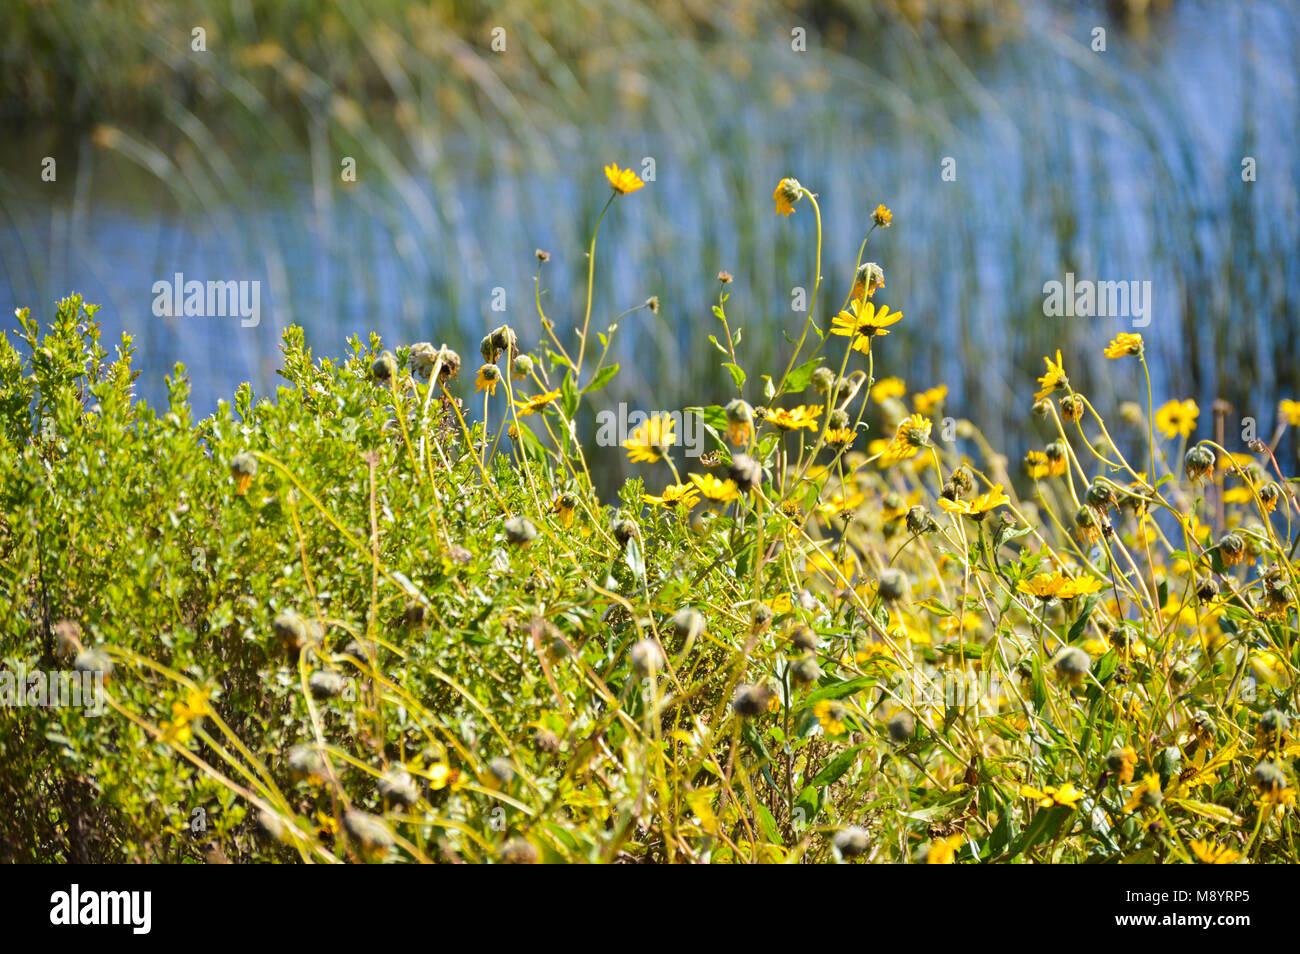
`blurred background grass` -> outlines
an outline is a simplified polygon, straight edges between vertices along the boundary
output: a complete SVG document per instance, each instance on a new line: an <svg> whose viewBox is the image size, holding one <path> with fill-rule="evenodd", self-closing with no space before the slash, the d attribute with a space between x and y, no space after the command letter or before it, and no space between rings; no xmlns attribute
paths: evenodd
<svg viewBox="0 0 1300 954"><path fill-rule="evenodd" d="M943 381L952 389L944 413L976 421L996 447L1017 455L1037 441L1028 412L1030 385L1048 351L1064 350L1074 379L1105 412L1142 391L1134 362L1105 363L1099 350L1128 320L1045 318L1042 284L1065 277L1153 282L1154 309L1147 337L1157 404L1170 397L1228 401L1269 433L1278 397L1300 397L1296 364L1300 291L1296 69L1300 24L1295 1L1054 4L1034 0L633 2L543 0L473 3L336 0L236 0L228 3L5 0L0 44L0 306L32 305L39 315L73 288L104 304L106 331L137 336L144 394L156 399L174 361L187 364L201 411L246 379L264 394L275 385L280 328L300 322L316 350L339 354L346 335L377 330L394 342L447 341L472 361L484 331L508 319L535 345L534 248L548 249L548 313L565 329L581 318L585 240L607 193L600 166L655 160L657 181L618 205L600 232L595 324L658 294L663 310L625 319L617 346L624 371L601 400L653 410L723 399L728 385L707 342L719 268L736 274L729 311L746 330L741 362L754 372L775 369L803 318L790 310L792 286L811 287L813 218L775 219L769 194L781 175L795 175L825 201L827 310L840 302L872 208L881 201L895 210L895 226L872 237L867 253L888 275L881 299L907 316L887 341L876 373L903 375L914 393ZM154 318L152 284L178 271L193 279L263 281L261 326L242 329L235 319ZM624 467L612 450L602 462L607 488ZM356 158L358 182L340 182L341 157ZM42 157L57 158L58 181L41 181ZM1241 181L1244 156L1257 160L1257 182ZM494 287L506 289L506 314L490 310ZM807 30L807 52L791 50L792 29ZM205 29L207 53L190 49L193 28ZM1095 26L1107 30L1104 54L1090 49ZM493 28L505 28L506 52L491 51ZM941 181L943 158L956 160L956 182Z"/></svg>

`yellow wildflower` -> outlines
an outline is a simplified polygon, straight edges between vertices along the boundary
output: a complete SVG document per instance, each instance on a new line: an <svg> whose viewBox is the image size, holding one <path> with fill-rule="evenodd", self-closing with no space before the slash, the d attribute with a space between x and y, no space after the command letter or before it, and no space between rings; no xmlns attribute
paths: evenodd
<svg viewBox="0 0 1300 954"><path fill-rule="evenodd" d="M738 487L731 479L721 480L714 476L708 474L702 475L690 474L689 478L705 499L716 502L725 502L736 499L739 495Z"/></svg>
<svg viewBox="0 0 1300 954"><path fill-rule="evenodd" d="M1119 333L1110 343L1103 352L1108 359L1116 359L1127 356L1134 356L1141 355L1143 351L1143 340L1141 334L1127 333Z"/></svg>
<svg viewBox="0 0 1300 954"><path fill-rule="evenodd" d="M1231 864L1235 862L1241 857L1240 853L1223 845L1219 845L1213 842L1198 839L1190 842L1190 847L1199 861L1206 864Z"/></svg>
<svg viewBox="0 0 1300 954"><path fill-rule="evenodd" d="M656 504L666 507L672 507L684 504L689 510L699 502L699 492L696 487L691 484L668 484L660 496L643 495L643 500L648 503Z"/></svg>
<svg viewBox="0 0 1300 954"><path fill-rule="evenodd" d="M916 412L928 416L934 415L940 408L948 393L948 387L941 384L914 395L914 405Z"/></svg>
<svg viewBox="0 0 1300 954"><path fill-rule="evenodd" d="M869 351L871 337L889 334L888 327L901 320L903 316L901 312L890 313L888 305L878 307L871 301L852 300L848 310L842 311L832 319L832 334L851 338L853 348L864 353Z"/></svg>
<svg viewBox="0 0 1300 954"><path fill-rule="evenodd" d="M1024 797L1036 800L1041 808L1048 808L1054 806L1063 806L1073 809L1077 808L1078 801L1083 797L1083 793L1079 791L1074 787L1072 782L1067 782L1059 787L1049 785L1040 790L1028 785L1022 785L1019 794Z"/></svg>
<svg viewBox="0 0 1300 954"><path fill-rule="evenodd" d="M1167 440L1177 437L1188 438L1194 432L1199 413L1199 409L1195 401L1190 399L1184 401L1170 400L1155 413L1154 424Z"/></svg>
<svg viewBox="0 0 1300 954"><path fill-rule="evenodd" d="M770 408L767 412L766 419L780 430L787 431L804 428L809 429L814 429L818 426L823 408L822 406L805 405L789 409L781 408Z"/></svg>
<svg viewBox="0 0 1300 954"><path fill-rule="evenodd" d="M1046 373L1037 380L1041 388L1036 395L1036 400L1040 400L1057 390L1068 388L1068 379L1063 371L1061 352L1058 348L1055 362L1049 357L1045 357Z"/></svg>
<svg viewBox="0 0 1300 954"><path fill-rule="evenodd" d="M559 399L561 392L557 389L527 399L523 401L516 401L515 405L519 416L528 416L554 403Z"/></svg>
<svg viewBox="0 0 1300 954"><path fill-rule="evenodd" d="M626 449L628 458L635 462L655 462L666 454L675 441L674 424L671 417L665 414L652 416L634 430L629 439L624 441L622 446Z"/></svg>
<svg viewBox="0 0 1300 954"><path fill-rule="evenodd" d="M495 365L486 364L480 367L475 380L475 392L486 392L490 396L495 395L495 390L500 381L500 372Z"/></svg>
<svg viewBox="0 0 1300 954"><path fill-rule="evenodd" d="M645 184L637 174L630 169L620 169L616 163L605 166L605 173L611 186L617 193L625 195L642 188Z"/></svg>
<svg viewBox="0 0 1300 954"><path fill-rule="evenodd" d="M926 864L950 864L955 863L955 854L966 838L963 834L959 833L946 838L933 840L927 852Z"/></svg>
<svg viewBox="0 0 1300 954"><path fill-rule="evenodd" d="M900 397L907 392L904 380L897 377L886 377L875 384L870 391L870 397L879 404L891 398Z"/></svg>
<svg viewBox="0 0 1300 954"><path fill-rule="evenodd" d="M798 180L791 177L781 178L773 194L776 214L787 216L794 212L794 204L802 197L803 189Z"/></svg>

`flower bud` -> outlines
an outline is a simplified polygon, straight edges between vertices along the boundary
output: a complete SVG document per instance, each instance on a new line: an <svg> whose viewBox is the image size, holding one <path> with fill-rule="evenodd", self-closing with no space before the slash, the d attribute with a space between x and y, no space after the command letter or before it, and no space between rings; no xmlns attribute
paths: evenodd
<svg viewBox="0 0 1300 954"><path fill-rule="evenodd" d="M528 519L521 517L514 517L505 521L504 527L507 539L512 544L526 548L537 536L538 532L535 526Z"/></svg>
<svg viewBox="0 0 1300 954"><path fill-rule="evenodd" d="M1199 444L1187 451L1184 458L1184 465L1187 476L1194 482L1204 478L1213 471L1216 461L1215 453L1211 448L1203 444Z"/></svg>
<svg viewBox="0 0 1300 954"><path fill-rule="evenodd" d="M837 831L832 840L833 849L845 858L856 858L866 853L869 846L869 837L867 831L861 827L853 826Z"/></svg>
<svg viewBox="0 0 1300 954"><path fill-rule="evenodd" d="M728 475L742 493L750 493L761 485L763 475L761 465L753 458L744 454L737 454L733 456L731 467Z"/></svg>
<svg viewBox="0 0 1300 954"><path fill-rule="evenodd" d="M771 710L776 700L775 694L768 686L761 684L742 686L733 697L733 709L740 717L749 718L758 716Z"/></svg>
<svg viewBox="0 0 1300 954"><path fill-rule="evenodd" d="M912 738L915 732L915 720L911 713L903 709L893 714L887 721L886 727L891 740L899 744L905 743Z"/></svg>
<svg viewBox="0 0 1300 954"><path fill-rule="evenodd" d="M907 577L900 569L890 567L885 569L879 576L878 591L882 599L890 603L897 602L905 596L908 585Z"/></svg>
<svg viewBox="0 0 1300 954"><path fill-rule="evenodd" d="M371 368L371 375L373 380L380 383L387 383L396 375L397 371L396 359L391 351L385 349L373 362Z"/></svg>
<svg viewBox="0 0 1300 954"><path fill-rule="evenodd" d="M661 670L664 664L664 655L657 642L649 638L644 638L633 644L629 651L629 659L633 668L639 677L646 678L654 675Z"/></svg>

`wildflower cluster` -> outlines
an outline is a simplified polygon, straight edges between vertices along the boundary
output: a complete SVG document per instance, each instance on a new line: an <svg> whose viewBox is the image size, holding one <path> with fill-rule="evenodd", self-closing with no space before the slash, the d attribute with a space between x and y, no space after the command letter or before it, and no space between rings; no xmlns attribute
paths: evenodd
<svg viewBox="0 0 1300 954"><path fill-rule="evenodd" d="M615 375L609 334L591 336L598 219L587 250L588 296L569 332L543 310L546 253L538 252L537 329L503 325L484 336L471 387L452 346L353 340L345 361L315 360L297 327L284 332L284 387L269 401L244 388L206 420L192 421L183 371L169 379L170 406L155 411L132 397L129 339L109 359L92 308L71 297L44 331L23 310L19 346L0 338L0 626L4 656L112 671L106 719L51 713L38 725L3 729L4 785L23 792L51 778L77 779L71 795L39 816L0 820L0 840L35 855L71 855L74 827L104 859L160 859L201 852L187 832L191 806L205 806L208 842L237 859L545 861L1294 861L1297 664L1295 485L1266 443L1234 449L1197 437L1200 411L1192 400L1131 401L1113 432L1057 350L1022 400L1044 441L1012 472L970 420L939 441L933 423L951 411L943 382L908 383L883 371L909 320L885 302L885 268L862 258L877 229L906 227L879 205L834 309L822 305L820 200L796 179L782 178L772 195L781 224L816 224L812 304L785 366L747 373L723 275L713 313L727 403L699 405L713 447L689 467L676 458L673 420L654 416L628 436L622 451L641 469L610 507L598 498L581 440L585 407ZM635 172L609 164L606 213L647 186ZM1146 371L1142 337L1120 333L1104 355ZM54 631L77 633L75 657L54 652ZM1281 404L1278 432L1300 423L1300 404Z"/></svg>

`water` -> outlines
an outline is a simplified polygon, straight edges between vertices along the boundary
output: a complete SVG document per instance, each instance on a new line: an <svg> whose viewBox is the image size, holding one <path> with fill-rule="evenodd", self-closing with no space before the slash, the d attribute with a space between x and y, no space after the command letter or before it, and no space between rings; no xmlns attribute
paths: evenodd
<svg viewBox="0 0 1300 954"><path fill-rule="evenodd" d="M662 311L624 318L614 350L623 372L598 403L668 409L726 399L729 384L709 343L719 268L736 275L727 312L746 330L740 356L751 372L779 373L804 317L790 310L792 288L811 288L813 219L807 207L786 221L773 215L770 194L780 176L794 174L823 197L825 235L822 325L842 299L872 209L882 201L895 211L895 226L873 235L865 257L884 265L888 285L877 297L907 316L881 344L876 373L902 375L912 391L947 382L946 415L973 420L995 446L1017 454L1041 439L1027 412L1043 356L1062 348L1074 382L1105 412L1145 391L1136 361L1106 362L1100 350L1130 319L1045 317L1043 283L1077 278L1151 282L1151 322L1144 329L1156 400L1192 397L1201 402L1203 436L1214 397L1228 398L1236 418L1251 416L1270 434L1278 398L1300 396L1295 357L1300 329L1297 54L1300 12L1295 3L1181 3L1141 35L1086 9L1033 5L1019 35L992 49L955 48L901 30L853 44L854 56L790 52L784 39L653 67L661 51L567 117L560 108L527 122L457 123L423 101L368 104L358 117L322 104L296 132L274 113L202 118L173 107L145 127L96 136L93 130L17 129L0 150L0 306L49 314L53 300L74 289L100 303L107 339L130 332L139 348L140 393L157 401L174 363L186 365L200 413L247 379L264 395L275 389L280 329L299 322L317 353L343 354L346 336L380 332L388 342L448 342L473 366L480 336L504 320L516 325L526 347L541 343L533 302L534 248L548 249L544 305L563 333L581 319L587 236L606 194L601 165L655 159L656 182L615 204L600 230L593 326L658 294ZM246 329L234 318L155 318L153 285L179 271L188 279L261 281L261 323ZM340 157L357 159L358 183L340 182ZM57 182L40 181L41 158L57 157ZM1088 48L1095 25L1107 27L1106 52ZM1242 181L1242 158L1254 159L1255 181ZM956 181L942 179L944 157L955 159ZM494 290L503 289L506 311L493 311Z"/></svg>

